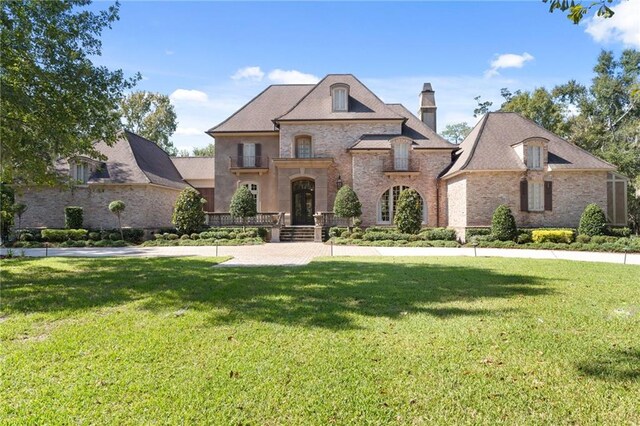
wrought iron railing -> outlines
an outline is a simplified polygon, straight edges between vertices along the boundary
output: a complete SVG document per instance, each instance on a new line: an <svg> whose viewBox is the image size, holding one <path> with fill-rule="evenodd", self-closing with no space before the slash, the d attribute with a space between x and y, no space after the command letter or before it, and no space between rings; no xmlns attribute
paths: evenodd
<svg viewBox="0 0 640 426"><path fill-rule="evenodd" d="M269 158L262 156L229 156L229 168L269 168Z"/></svg>
<svg viewBox="0 0 640 426"><path fill-rule="evenodd" d="M245 225L250 226L265 226L269 227L280 226L284 224L284 213L280 212L262 212L253 217L248 217L243 223L243 219L238 217L234 217L229 213L205 213L206 219L206 224L210 226L241 226Z"/></svg>

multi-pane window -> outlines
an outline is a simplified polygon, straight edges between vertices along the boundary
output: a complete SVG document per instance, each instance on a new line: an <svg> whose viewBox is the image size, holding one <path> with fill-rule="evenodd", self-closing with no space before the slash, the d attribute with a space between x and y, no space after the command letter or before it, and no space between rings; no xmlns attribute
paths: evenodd
<svg viewBox="0 0 640 426"><path fill-rule="evenodd" d="M392 223L393 221L394 211L398 201L401 192L410 187L402 185L398 185L384 192L380 199L378 207L378 221L381 223ZM423 218L425 217L424 212L424 203L421 197L420 202L423 213Z"/></svg>
<svg viewBox="0 0 640 426"><path fill-rule="evenodd" d="M245 143L243 147L243 167L256 167L256 147L255 143Z"/></svg>
<svg viewBox="0 0 640 426"><path fill-rule="evenodd" d="M409 166L409 143L405 141L394 144L394 170L400 171L404 171L408 170Z"/></svg>
<svg viewBox="0 0 640 426"><path fill-rule="evenodd" d="M83 184L87 184L90 172L89 170L89 166L87 163L79 162L77 163L71 163L71 177L75 180Z"/></svg>
<svg viewBox="0 0 640 426"><path fill-rule="evenodd" d="M540 146L528 146L527 151L527 167L530 169L543 169L543 148Z"/></svg>
<svg viewBox="0 0 640 426"><path fill-rule="evenodd" d="M333 111L347 111L347 105L348 93L346 87L337 87L332 90L332 105Z"/></svg>
<svg viewBox="0 0 640 426"><path fill-rule="evenodd" d="M544 186L543 182L528 182L528 211L544 211Z"/></svg>
<svg viewBox="0 0 640 426"><path fill-rule="evenodd" d="M259 188L257 183L254 183L250 182L248 183L244 183L241 185L247 187L253 196L254 199L256 204L256 208L258 211L260 210L259 205Z"/></svg>
<svg viewBox="0 0 640 426"><path fill-rule="evenodd" d="M607 214L609 223L613 225L627 225L627 180L623 177L614 173L608 173L607 186Z"/></svg>
<svg viewBox="0 0 640 426"><path fill-rule="evenodd" d="M308 137L300 137L296 139L295 150L296 158L311 158L312 156L311 143L311 139Z"/></svg>

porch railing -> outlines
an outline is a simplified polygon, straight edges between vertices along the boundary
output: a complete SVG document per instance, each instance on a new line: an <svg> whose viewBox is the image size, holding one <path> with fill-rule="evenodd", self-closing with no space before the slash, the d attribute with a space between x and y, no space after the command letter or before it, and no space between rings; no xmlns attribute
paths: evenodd
<svg viewBox="0 0 640 426"><path fill-rule="evenodd" d="M329 227L339 226L340 227L346 227L350 226L350 222L349 218L342 218L338 217L332 212L318 212L314 217L316 226Z"/></svg>
<svg viewBox="0 0 640 426"><path fill-rule="evenodd" d="M253 217L247 218L244 225L251 226L272 227L284 225L284 212L262 212ZM209 226L243 226L243 221L242 218L233 217L230 213L205 213L205 223Z"/></svg>

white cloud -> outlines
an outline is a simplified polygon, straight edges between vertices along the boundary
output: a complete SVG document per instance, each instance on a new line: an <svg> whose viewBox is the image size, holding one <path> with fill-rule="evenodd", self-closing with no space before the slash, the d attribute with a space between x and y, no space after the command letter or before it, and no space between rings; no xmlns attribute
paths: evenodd
<svg viewBox="0 0 640 426"><path fill-rule="evenodd" d="M311 84L316 83L320 80L317 76L310 74L303 73L299 71L295 70L287 70L275 69L268 74L269 80L275 83L282 84Z"/></svg>
<svg viewBox="0 0 640 426"><path fill-rule="evenodd" d="M165 50L165 54L169 56L174 55L175 52L171 50Z"/></svg>
<svg viewBox="0 0 640 426"><path fill-rule="evenodd" d="M491 68L485 72L485 77L489 78L500 74L499 73L498 70L506 68L522 68L526 62L533 60L534 58L533 56L526 52L521 55L509 53L505 54L499 54L496 58L490 62Z"/></svg>
<svg viewBox="0 0 640 426"><path fill-rule="evenodd" d="M629 47L640 48L640 1L636 0L624 0L615 6L611 7L615 14L610 18L606 18L594 16L586 23L586 31L596 42L605 43L609 43L618 41Z"/></svg>
<svg viewBox="0 0 640 426"><path fill-rule="evenodd" d="M203 103L208 101L208 95L204 92L198 90L178 89L173 92L170 96L171 101L176 102L194 102Z"/></svg>
<svg viewBox="0 0 640 426"><path fill-rule="evenodd" d="M205 130L204 128L190 127L186 127L178 126L175 132L175 135L190 136L201 135L203 134Z"/></svg>
<svg viewBox="0 0 640 426"><path fill-rule="evenodd" d="M259 66L250 66L252 67L247 67L239 69L236 72L231 78L234 80L239 80L246 79L254 81L261 81L263 78L265 73L261 69Z"/></svg>

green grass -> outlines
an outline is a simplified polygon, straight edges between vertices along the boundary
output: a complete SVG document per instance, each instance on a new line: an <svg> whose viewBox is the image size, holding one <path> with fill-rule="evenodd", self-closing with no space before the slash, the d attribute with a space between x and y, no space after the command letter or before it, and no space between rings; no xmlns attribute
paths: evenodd
<svg viewBox="0 0 640 426"><path fill-rule="evenodd" d="M214 268L217 259L190 258L124 259L73 259L51 258L2 261L0 305L0 424L256 424L639 424L640 418L640 270L638 266L517 259L463 258L324 258L305 267Z"/></svg>

